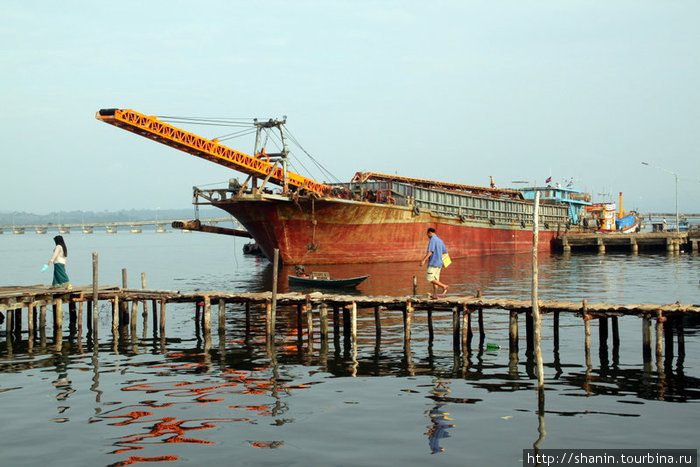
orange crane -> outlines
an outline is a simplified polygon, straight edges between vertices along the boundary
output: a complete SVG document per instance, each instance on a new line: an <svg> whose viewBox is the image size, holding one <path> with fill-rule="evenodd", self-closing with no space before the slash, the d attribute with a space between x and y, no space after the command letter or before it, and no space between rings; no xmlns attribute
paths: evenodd
<svg viewBox="0 0 700 467"><path fill-rule="evenodd" d="M278 166L279 161L271 162L262 158L268 156L262 152L256 157L231 149L219 143L217 139L208 139L191 133L159 120L157 117L145 115L130 109L101 109L96 114L97 119L110 124L180 150L255 177L270 181L283 187L284 193L288 192L290 186L303 190L324 195L329 193L333 189L328 185L305 177L286 170L286 151L281 154L282 167ZM265 122L259 126L266 126Z"/></svg>

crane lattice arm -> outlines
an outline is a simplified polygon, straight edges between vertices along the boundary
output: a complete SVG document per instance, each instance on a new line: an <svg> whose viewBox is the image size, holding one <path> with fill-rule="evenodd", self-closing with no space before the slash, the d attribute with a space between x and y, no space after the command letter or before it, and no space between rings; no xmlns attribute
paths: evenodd
<svg viewBox="0 0 700 467"><path fill-rule="evenodd" d="M285 181L285 174L282 168L269 162L229 148L221 144L215 139L211 140L191 133L159 120L155 117L145 115L130 109L102 109L96 113L96 118L110 124L180 150L255 177L265 178L269 176L269 180L284 187ZM288 184L297 188L320 194L325 194L332 190L330 186L291 172L287 172Z"/></svg>

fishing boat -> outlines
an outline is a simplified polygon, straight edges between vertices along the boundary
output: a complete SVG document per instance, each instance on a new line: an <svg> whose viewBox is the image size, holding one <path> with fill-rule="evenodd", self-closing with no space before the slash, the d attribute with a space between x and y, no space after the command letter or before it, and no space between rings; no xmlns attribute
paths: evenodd
<svg viewBox="0 0 700 467"><path fill-rule="evenodd" d="M359 172L347 183L323 183L289 171L286 120L252 121L257 133L253 156L224 146L218 139L208 139L186 131L160 119L128 109L101 109L95 116L99 120L245 174L248 178L242 183L232 178L227 186L215 189L194 189L194 204L215 206L234 216L254 239L266 257L272 258L277 248L281 262L288 264L320 264L419 261L424 254L427 244L426 230L432 226L447 245L452 258L489 254L531 252L535 193L540 195L538 249L549 251L555 238L562 233L583 232L582 209L590 203L590 196L570 188L545 186L521 190L443 182L372 172ZM271 132L282 145L280 152L268 153L262 144Z"/></svg>
<svg viewBox="0 0 700 467"><path fill-rule="evenodd" d="M346 288L355 287L368 278L370 276L361 276L348 278L334 279L330 278L329 272L314 272L307 276L291 275L288 276L289 285L294 286L312 288Z"/></svg>

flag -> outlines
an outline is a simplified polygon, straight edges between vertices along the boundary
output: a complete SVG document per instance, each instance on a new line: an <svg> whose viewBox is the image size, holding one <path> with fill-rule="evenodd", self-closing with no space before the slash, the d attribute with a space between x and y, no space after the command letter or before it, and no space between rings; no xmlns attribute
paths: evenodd
<svg viewBox="0 0 700 467"><path fill-rule="evenodd" d="M550 183L552 181L552 177L550 175L545 181L545 183Z"/></svg>

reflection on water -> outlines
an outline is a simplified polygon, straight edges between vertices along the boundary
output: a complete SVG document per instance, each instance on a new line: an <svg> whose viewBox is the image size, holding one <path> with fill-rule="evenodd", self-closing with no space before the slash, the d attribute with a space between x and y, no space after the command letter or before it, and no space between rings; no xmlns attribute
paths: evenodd
<svg viewBox="0 0 700 467"><path fill-rule="evenodd" d="M205 337L196 322L194 305L170 304L165 337L139 321L136 331L127 326L111 333L109 309L100 310L98 346L90 333L71 326L57 340L48 317L47 334L29 342L26 331L20 334L0 332L0 396L8 419L18 420L13 430L3 429L4 440L18 439L15 430L36 434L47 453L60 451L64 461L77 465L126 465L150 462L217 463L226 456L242 464L293 464L318 465L444 462L448 464L517 465L523 448L598 447L638 446L689 447L680 433L693 429L697 419L685 406L700 401L699 343L698 322L671 319L665 323L663 353L646 357L642 354L640 318L620 317L619 343L603 339L598 320L592 320L591 353L585 354L582 318L561 314L556 328L553 314L544 314L542 351L545 364L545 391L536 391L535 363L527 343L522 315L518 353L508 350L509 314L501 310L483 312L484 339L474 339L467 353L453 352L451 313L433 311L433 339L425 311L415 312L411 344L404 348L402 312L381 311L381 338L376 337L373 310L358 310L358 343L355 349L343 333L342 319L325 344L316 333L310 345L306 329L297 328L296 309L279 310L277 338L272 349L265 342L264 310L252 307L248 326L244 306L227 305L225 330ZM541 298L618 302L697 302L697 258L572 256L568 259L547 255L541 259ZM443 273L454 294L481 292L485 295L528 299L529 265L527 255L459 259ZM429 293L418 264L402 263L391 265L350 265L322 266L336 278L370 274L358 290L365 294L410 295L416 275L420 293ZM219 273L179 273L178 289L232 289L224 265ZM265 263L253 263L237 284L243 290L264 290L271 285L271 268ZM4 449L8 465L21 463L25 449L10 442ZM474 333L482 331L474 319ZM283 278L280 289L288 290Z"/></svg>

